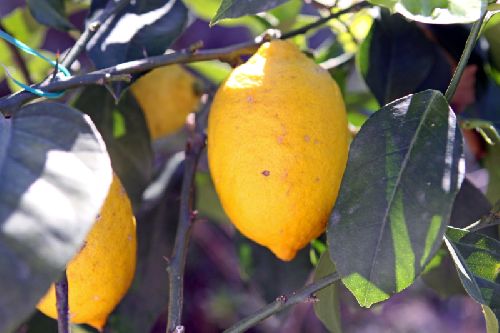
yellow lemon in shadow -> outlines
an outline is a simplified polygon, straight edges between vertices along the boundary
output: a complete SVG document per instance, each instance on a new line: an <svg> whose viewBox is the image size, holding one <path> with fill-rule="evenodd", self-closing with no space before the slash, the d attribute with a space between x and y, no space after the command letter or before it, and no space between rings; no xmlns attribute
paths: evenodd
<svg viewBox="0 0 500 333"><path fill-rule="evenodd" d="M82 248L68 264L66 269L68 281L69 316L72 323L83 323L88 324L101 331L104 326L108 316L121 300L130 286L135 272L136 262L136 225L130 202L117 176L114 175L112 184L100 213L88 235ZM55 288L53 284L46 295L42 298L37 307L40 311L50 317L57 319Z"/></svg>
<svg viewBox="0 0 500 333"><path fill-rule="evenodd" d="M200 100L199 90L196 79L180 65L170 65L155 69L143 76L131 86L131 91L141 107L144 113L152 139L157 139L172 134L181 129L185 123L187 114L197 111Z"/></svg>
<svg viewBox="0 0 500 333"><path fill-rule="evenodd" d="M347 160L348 148L348 132L346 112L342 96L336 83L327 72L307 57L293 44L286 41L277 40L263 44L256 53L244 64L236 68L218 89L209 113L208 136L208 160L215 187L225 211L232 222L240 232L252 240L268 248L279 258L286 261L293 259L298 251L325 231L328 218L336 200Z"/></svg>

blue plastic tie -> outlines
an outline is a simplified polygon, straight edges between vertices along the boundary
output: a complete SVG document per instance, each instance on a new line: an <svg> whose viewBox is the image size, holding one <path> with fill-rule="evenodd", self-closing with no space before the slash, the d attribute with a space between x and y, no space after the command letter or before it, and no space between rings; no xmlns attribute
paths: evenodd
<svg viewBox="0 0 500 333"><path fill-rule="evenodd" d="M71 76L69 70L63 65L59 64L55 61L48 58L42 54L20 41L5 32L0 29L0 38L1 38L15 46L24 52L38 57L42 59L64 74L64 76ZM5 67L4 67L7 74L16 84L28 91L36 95L41 97L52 98L58 98L62 96L65 92L44 92L42 89L34 88L21 82L13 77Z"/></svg>

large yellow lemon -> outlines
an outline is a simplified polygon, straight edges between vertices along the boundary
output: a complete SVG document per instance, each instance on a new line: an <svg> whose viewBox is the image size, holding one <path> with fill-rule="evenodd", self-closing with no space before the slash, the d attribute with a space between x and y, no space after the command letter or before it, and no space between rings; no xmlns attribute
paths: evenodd
<svg viewBox="0 0 500 333"><path fill-rule="evenodd" d="M71 323L86 323L100 330L104 327L108 316L120 301L130 286L134 275L136 263L136 225L130 202L118 178L114 176L108 195L102 208L100 214L88 235L82 248L68 264L67 269L70 319ZM52 318L57 319L55 291L53 284L47 293L42 299L37 306L40 311Z"/></svg>
<svg viewBox="0 0 500 333"><path fill-rule="evenodd" d="M180 65L171 65L155 69L142 77L130 87L134 96L143 110L150 132L152 139L157 139L171 134L179 130L184 124L188 114L196 111L199 104L200 97L196 87L196 79Z"/></svg>
<svg viewBox="0 0 500 333"><path fill-rule="evenodd" d="M345 107L338 86L328 73L308 58L293 43L277 40L262 45L257 52L244 64L235 69L217 91L210 111L208 130L208 156L210 169L216 189L226 213L237 228L250 239L269 248L279 258L287 261L294 258L297 251L324 232L329 215L335 202L347 159L348 145L348 133Z"/></svg>

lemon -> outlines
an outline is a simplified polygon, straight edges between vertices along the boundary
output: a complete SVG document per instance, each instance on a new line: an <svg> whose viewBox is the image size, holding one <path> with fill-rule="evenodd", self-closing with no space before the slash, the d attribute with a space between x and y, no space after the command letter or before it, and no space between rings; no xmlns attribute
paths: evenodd
<svg viewBox="0 0 500 333"><path fill-rule="evenodd" d="M180 65L171 65L158 68L153 70L136 81L131 87L131 91L141 107L144 113L150 132L152 139L157 139L171 134L179 130L184 124L188 114L196 111L198 106L200 97L197 91L195 78Z"/></svg>
<svg viewBox="0 0 500 333"><path fill-rule="evenodd" d="M136 226L130 202L117 176L114 176L112 184L100 213L88 235L84 244L79 252L67 265L67 270L70 319L71 323L86 323L101 331L104 326L108 316L122 298L130 286L134 275L136 262ZM53 284L46 295L42 298L37 307L42 312L48 316L57 319L55 288Z"/></svg>
<svg viewBox="0 0 500 333"><path fill-rule="evenodd" d="M263 44L255 54L244 64L236 68L218 89L209 113L208 136L208 155L210 171L224 210L240 232L252 240L268 248L279 258L286 261L293 259L298 251L323 232L337 196L342 176L346 165L348 149L348 132L345 106L337 84L328 73L308 58L293 43L277 40Z"/></svg>

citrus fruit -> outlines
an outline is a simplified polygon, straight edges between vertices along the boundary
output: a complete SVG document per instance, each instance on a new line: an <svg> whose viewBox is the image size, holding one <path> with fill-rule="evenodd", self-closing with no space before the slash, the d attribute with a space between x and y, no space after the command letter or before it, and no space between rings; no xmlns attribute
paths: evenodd
<svg viewBox="0 0 500 333"><path fill-rule="evenodd" d="M342 176L346 165L348 148L348 132L345 106L337 84L328 73L303 54L293 43L277 40L263 44L255 54L244 64L236 68L219 88L210 109L208 129L208 155L210 171L224 210L238 230L252 240L267 247L279 258L286 261L293 259L298 251L323 232L337 196Z"/></svg>
<svg viewBox="0 0 500 333"><path fill-rule="evenodd" d="M136 226L130 202L117 176L115 175L106 199L100 213L88 235L81 249L67 265L68 293L70 319L71 323L86 323L100 330L104 327L108 316L122 298L128 289L134 276L136 261ZM42 312L50 317L57 319L55 288L53 284L46 295L42 298L37 307Z"/></svg>
<svg viewBox="0 0 500 333"><path fill-rule="evenodd" d="M194 77L180 65L171 65L158 68L153 70L136 81L131 87L131 91L141 107L145 115L152 139L157 139L161 137L169 135L179 130L184 124L188 114L196 111L198 106L200 97L196 87L196 81Z"/></svg>

